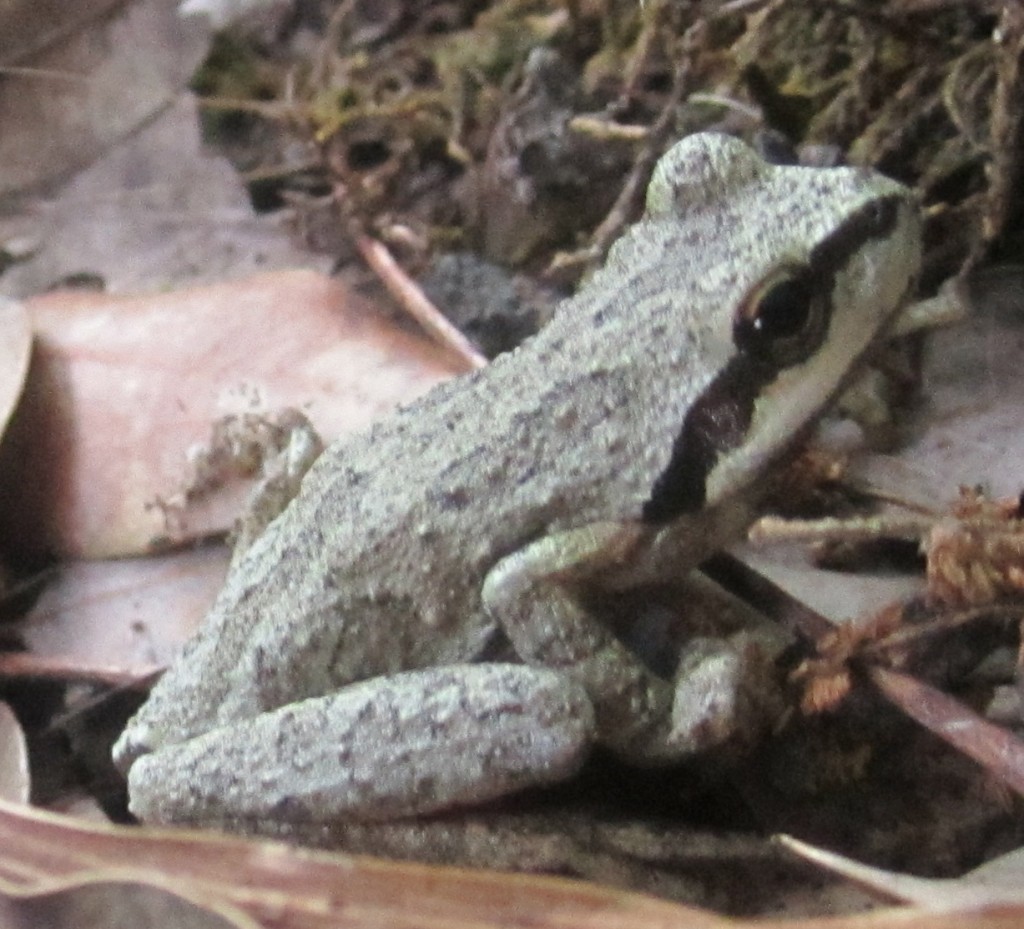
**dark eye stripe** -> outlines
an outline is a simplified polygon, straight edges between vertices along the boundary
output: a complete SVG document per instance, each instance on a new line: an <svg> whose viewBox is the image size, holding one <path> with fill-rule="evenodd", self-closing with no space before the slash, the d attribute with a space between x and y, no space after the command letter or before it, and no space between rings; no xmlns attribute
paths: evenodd
<svg viewBox="0 0 1024 929"><path fill-rule="evenodd" d="M723 455L741 446L749 430L757 397L773 382L781 369L739 350L689 411L675 439L668 465L654 483L650 496L642 508L642 519L653 524L665 523L685 513L698 511L705 504L707 478ZM829 305L836 275L867 241L887 236L895 227L902 197L895 195L874 201L855 213L827 239L813 249L808 262L812 279Z"/></svg>
<svg viewBox="0 0 1024 929"><path fill-rule="evenodd" d="M808 264L816 275L832 277L847 264L851 256L859 251L862 245L871 240L888 236L895 228L903 198L897 195L876 199L853 214L831 235L812 250Z"/></svg>
<svg viewBox="0 0 1024 929"><path fill-rule="evenodd" d="M652 524L665 524L683 513L698 511L706 501L706 480L722 453L741 444L750 424L755 400L764 384L755 377L755 370L745 356L736 356L711 383L687 415L675 440L669 464L655 482L651 495L642 508L642 520Z"/></svg>

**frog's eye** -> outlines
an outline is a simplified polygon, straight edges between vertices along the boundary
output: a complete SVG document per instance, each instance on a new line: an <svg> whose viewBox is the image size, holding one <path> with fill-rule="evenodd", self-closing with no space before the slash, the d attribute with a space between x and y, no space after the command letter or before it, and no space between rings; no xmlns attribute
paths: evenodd
<svg viewBox="0 0 1024 929"><path fill-rule="evenodd" d="M827 328L828 316L827 296L816 284L810 268L803 266L790 266L778 269L755 288L741 304L734 323L734 341L738 348L755 359L778 368L783 368L803 361L821 345Z"/></svg>

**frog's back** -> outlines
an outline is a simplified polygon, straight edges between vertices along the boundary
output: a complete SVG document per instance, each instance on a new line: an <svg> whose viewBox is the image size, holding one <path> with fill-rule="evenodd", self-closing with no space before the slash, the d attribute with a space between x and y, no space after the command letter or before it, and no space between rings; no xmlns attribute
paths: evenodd
<svg viewBox="0 0 1024 929"><path fill-rule="evenodd" d="M403 669L472 660L484 650L495 632L494 622L481 608L480 589L487 570L503 555L552 530L599 519L636 516L643 502L646 473L656 469L646 422L630 422L631 409L646 417L650 361L640 333L626 331L620 351L608 353L607 363L581 364L580 358L598 358L600 336L586 298L576 298L540 336L482 371L454 380L378 422L366 433L338 441L322 455L303 483L300 495L233 568L207 620L172 672L153 693L164 725L176 717L181 727L176 738L308 696L327 692L355 680ZM607 328L617 332L613 311Z"/></svg>

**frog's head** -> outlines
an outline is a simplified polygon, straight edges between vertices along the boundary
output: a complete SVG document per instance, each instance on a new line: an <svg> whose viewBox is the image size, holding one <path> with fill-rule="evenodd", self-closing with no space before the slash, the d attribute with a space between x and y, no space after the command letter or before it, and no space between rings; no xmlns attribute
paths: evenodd
<svg viewBox="0 0 1024 929"><path fill-rule="evenodd" d="M706 245L700 287L717 298L705 324L707 342L719 346L716 373L688 409L669 462L656 484L643 516L654 522L722 503L766 474L768 466L786 452L836 396L872 348L884 338L915 283L919 267L921 231L918 206L910 190L874 172L857 168L817 169L769 166L744 144L725 136L701 134L682 140L659 163L649 190L645 223L649 229L675 224Z"/></svg>

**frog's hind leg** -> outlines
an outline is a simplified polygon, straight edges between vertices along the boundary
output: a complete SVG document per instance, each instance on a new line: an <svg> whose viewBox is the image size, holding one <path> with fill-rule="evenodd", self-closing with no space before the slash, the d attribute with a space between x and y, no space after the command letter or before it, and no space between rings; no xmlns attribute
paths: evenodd
<svg viewBox="0 0 1024 929"><path fill-rule="evenodd" d="M480 664L432 668L371 679L323 697L310 698L141 757L130 770L131 810L143 820L226 826L241 831L257 831L259 822L379 821L420 815L492 799L522 788L559 781L575 773L594 738L593 710L583 688L553 671L510 664Z"/></svg>

